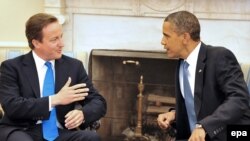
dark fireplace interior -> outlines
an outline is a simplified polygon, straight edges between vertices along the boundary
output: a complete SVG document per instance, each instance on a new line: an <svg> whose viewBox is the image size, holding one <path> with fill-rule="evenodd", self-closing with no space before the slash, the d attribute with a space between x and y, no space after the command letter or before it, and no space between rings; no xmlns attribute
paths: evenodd
<svg viewBox="0 0 250 141"><path fill-rule="evenodd" d="M107 113L104 118L101 119L101 127L97 130L101 136L103 141L120 141L124 140L133 133L136 126L137 126L138 104L138 99L137 95L139 95L138 84L142 75L142 82L144 86L142 93L143 97L142 102L142 131L143 135L153 135L160 129L156 125L156 119L158 114L168 110L168 108L174 106L175 100L174 101L175 81L175 71L178 59L168 59L164 52L148 51L120 50L107 50L97 49L91 51L89 66L89 74L95 86L105 98L107 102Z"/></svg>

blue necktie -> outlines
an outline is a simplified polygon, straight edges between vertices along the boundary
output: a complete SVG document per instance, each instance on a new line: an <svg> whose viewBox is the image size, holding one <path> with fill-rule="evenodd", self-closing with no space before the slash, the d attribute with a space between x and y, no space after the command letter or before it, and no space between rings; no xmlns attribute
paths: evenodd
<svg viewBox="0 0 250 141"><path fill-rule="evenodd" d="M50 113L50 116L48 120L44 120L42 121L43 135L44 139L48 140L49 141L54 141L55 139L58 135L58 129L56 123L56 110L57 109L53 108ZM47 66L47 70L45 76L43 88L43 97L46 97L54 94L55 91L53 72L50 62L46 62L45 65Z"/></svg>
<svg viewBox="0 0 250 141"><path fill-rule="evenodd" d="M189 123L191 132L192 132L195 127L195 125L197 121L195 112L194 107L194 99L192 95L191 89L188 79L188 68L189 64L185 61L183 61L183 79L184 93L185 103L188 116Z"/></svg>

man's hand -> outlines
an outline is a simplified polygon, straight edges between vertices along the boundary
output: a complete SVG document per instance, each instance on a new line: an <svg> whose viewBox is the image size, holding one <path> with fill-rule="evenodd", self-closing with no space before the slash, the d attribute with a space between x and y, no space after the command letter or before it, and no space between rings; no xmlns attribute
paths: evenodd
<svg viewBox="0 0 250 141"><path fill-rule="evenodd" d="M82 124L85 122L83 121L85 121L83 112L80 110L76 109L74 110L73 110L69 112L65 115L65 127L70 130L71 129L77 128L78 127Z"/></svg>
<svg viewBox="0 0 250 141"><path fill-rule="evenodd" d="M87 88L85 83L78 84L71 86L70 87L71 80L70 76L65 84L63 88L56 94L51 97L51 101L52 107L56 106L57 105L65 105L69 104L73 102L84 100L85 98L88 94L89 89Z"/></svg>
<svg viewBox="0 0 250 141"><path fill-rule="evenodd" d="M206 132L205 131L203 128L195 128L192 133L188 141L205 141Z"/></svg>
<svg viewBox="0 0 250 141"><path fill-rule="evenodd" d="M175 120L175 111L171 111L166 113L160 114L158 116L157 121L160 128L165 129L169 128L171 123Z"/></svg>

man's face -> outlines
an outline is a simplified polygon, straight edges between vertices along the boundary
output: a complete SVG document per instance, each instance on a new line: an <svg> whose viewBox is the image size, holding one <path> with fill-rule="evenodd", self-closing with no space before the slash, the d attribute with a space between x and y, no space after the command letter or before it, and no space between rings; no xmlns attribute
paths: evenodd
<svg viewBox="0 0 250 141"><path fill-rule="evenodd" d="M34 51L38 54L37 55L46 61L51 60L57 59L61 58L62 54L62 49L64 46L63 40L62 37L62 26L57 22L53 22L55 23L52 23L43 28L42 32L43 36L42 42L40 42L37 40L35 40L35 47Z"/></svg>
<svg viewBox="0 0 250 141"><path fill-rule="evenodd" d="M181 58L181 54L183 50L183 46L182 41L183 43L183 37L182 35L178 35L173 29L174 29L169 22L164 22L163 25L163 37L161 43L164 47L164 49L166 49L167 56L170 58Z"/></svg>

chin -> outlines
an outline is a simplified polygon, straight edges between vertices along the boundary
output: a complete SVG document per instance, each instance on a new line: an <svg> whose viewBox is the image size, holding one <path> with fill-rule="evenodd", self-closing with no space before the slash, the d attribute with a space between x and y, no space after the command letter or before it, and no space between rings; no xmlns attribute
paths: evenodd
<svg viewBox="0 0 250 141"><path fill-rule="evenodd" d="M168 54L167 53L167 57L170 58L174 58L174 55Z"/></svg>
<svg viewBox="0 0 250 141"><path fill-rule="evenodd" d="M62 56L62 54L55 56L55 59L60 59Z"/></svg>

